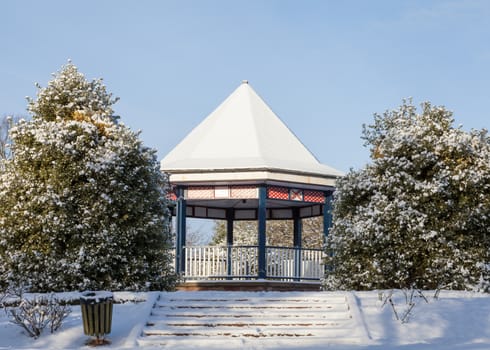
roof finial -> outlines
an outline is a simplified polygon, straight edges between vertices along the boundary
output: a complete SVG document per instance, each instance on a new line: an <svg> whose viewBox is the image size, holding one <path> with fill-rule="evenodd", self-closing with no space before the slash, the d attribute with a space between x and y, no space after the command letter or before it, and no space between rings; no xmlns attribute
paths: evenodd
<svg viewBox="0 0 490 350"><path fill-rule="evenodd" d="M242 84L248 84L248 80L242 80Z"/></svg>

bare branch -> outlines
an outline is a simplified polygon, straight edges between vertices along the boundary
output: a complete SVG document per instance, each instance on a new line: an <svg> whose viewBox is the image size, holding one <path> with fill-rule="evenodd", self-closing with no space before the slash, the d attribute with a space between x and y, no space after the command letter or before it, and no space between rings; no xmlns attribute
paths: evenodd
<svg viewBox="0 0 490 350"><path fill-rule="evenodd" d="M0 117L0 161L9 159L11 155L10 146L11 148L10 130L17 121L21 119L18 117L9 115L5 115L2 117Z"/></svg>
<svg viewBox="0 0 490 350"><path fill-rule="evenodd" d="M49 325L51 333L52 333L59 329L63 321L71 312L70 306L66 304L61 304L59 300L55 298L51 295L49 299L45 297L41 297L32 299L22 298L19 305L8 310L8 314L12 323L17 325L24 329L30 337L36 338L40 336L43 330Z"/></svg>

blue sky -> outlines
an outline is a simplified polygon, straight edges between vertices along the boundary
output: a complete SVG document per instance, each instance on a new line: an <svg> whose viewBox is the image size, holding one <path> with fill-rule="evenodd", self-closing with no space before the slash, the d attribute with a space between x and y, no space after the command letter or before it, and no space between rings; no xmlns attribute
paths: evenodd
<svg viewBox="0 0 490 350"><path fill-rule="evenodd" d="M371 123L373 114L398 107L404 97L412 97L417 104L426 101L445 106L455 113L456 124L463 124L464 129L489 128L488 107L490 92L490 1L481 0L441 1L360 1L254 1L95 1L46 1L0 0L0 114L27 115L25 96L35 97L35 81L44 86L69 58L89 79L103 77L108 89L121 99L115 106L116 112L128 126L141 130L146 145L156 148L160 158L170 151L183 137L215 108L245 79L316 156L322 162L343 171L363 166L370 159L360 137L363 123Z"/></svg>

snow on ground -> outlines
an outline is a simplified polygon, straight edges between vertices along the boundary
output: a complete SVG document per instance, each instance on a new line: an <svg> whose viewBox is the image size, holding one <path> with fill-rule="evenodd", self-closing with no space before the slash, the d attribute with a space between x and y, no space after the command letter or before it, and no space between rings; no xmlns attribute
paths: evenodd
<svg viewBox="0 0 490 350"><path fill-rule="evenodd" d="M295 343L288 347L288 342L280 341L281 349L388 350L490 350L490 294L443 291L437 301L432 298L433 292L425 292L429 302L427 303L420 298L416 299L417 304L414 308L408 323L403 324L395 320L390 303L384 306L377 291L372 292L353 292L349 298L352 308L357 309L356 316L365 327L368 337L366 344L358 345L331 345L306 343L302 348ZM48 330L37 339L33 339L24 335L21 328L10 323L4 312L0 310L0 349L44 350L65 349L92 349L85 344L89 338L83 334L80 307L75 305L72 312L58 332L50 335ZM102 348L107 349L138 349L137 340L141 333L159 293L134 293L123 292L114 294L116 301L126 301L123 303L114 305L113 326L112 332L108 337L113 343ZM406 306L402 293L398 291L394 300L397 310L401 314ZM251 349L279 348L269 343L265 348L265 343L255 342ZM66 299L77 299L79 295L75 293L69 293L60 296Z"/></svg>
<svg viewBox="0 0 490 350"><path fill-rule="evenodd" d="M83 333L81 309L77 304L72 307L72 312L64 322L60 330L51 335L48 328L44 332L38 339L29 338L20 327L10 323L5 313L0 310L0 349L44 349L48 350L61 349L92 349L84 343L91 339ZM109 348L120 349L125 348L130 349L136 347L136 339L141 332L142 327L143 327L159 292L143 293L115 292L114 297L116 303L113 308L113 315L112 332L108 338L113 343L105 348ZM63 300L75 300L79 298L79 293L61 293L56 296Z"/></svg>
<svg viewBox="0 0 490 350"><path fill-rule="evenodd" d="M355 294L362 317L367 327L368 334L374 344L365 349L376 349L457 350L490 350L490 295L476 293L443 291L437 301L433 299L434 292L425 292L424 295L428 297L428 303L418 298L408 323L403 324L395 319L392 309L389 304L382 307L383 302L379 300L377 292L356 292ZM398 313L402 313L406 306L402 293L398 291L395 303Z"/></svg>

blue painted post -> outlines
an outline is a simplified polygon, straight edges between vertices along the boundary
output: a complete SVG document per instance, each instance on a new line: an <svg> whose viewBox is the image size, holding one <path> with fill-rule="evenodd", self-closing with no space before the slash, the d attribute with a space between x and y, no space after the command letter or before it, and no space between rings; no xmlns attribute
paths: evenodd
<svg viewBox="0 0 490 350"><path fill-rule="evenodd" d="M332 225L332 209L333 193L331 192L325 192L325 203L323 207L323 221L324 241L328 237L330 229Z"/></svg>
<svg viewBox="0 0 490 350"><path fill-rule="evenodd" d="M258 217L258 269L259 267L258 276L259 279L266 279L266 196L267 194L265 185L261 185L259 188L259 194Z"/></svg>
<svg viewBox="0 0 490 350"><path fill-rule="evenodd" d="M186 240L186 201L184 197L184 188L179 186L176 190L177 200L176 220L177 224L176 241L176 261L175 266L177 274L181 274L185 272L185 253L184 248Z"/></svg>
<svg viewBox="0 0 490 350"><path fill-rule="evenodd" d="M325 192L325 203L323 207L323 219L324 239L324 243L326 243L327 238L329 234L331 226L332 226L332 208L333 196L333 192ZM328 273L326 272L332 270L332 266L328 266L326 263L324 266L324 273ZM332 257L332 251L328 251L327 254Z"/></svg>
<svg viewBox="0 0 490 350"><path fill-rule="evenodd" d="M302 220L299 214L299 208L293 208L293 242L295 255L294 256L294 280L299 282L302 273L301 268L301 259L302 237Z"/></svg>
<svg viewBox="0 0 490 350"><path fill-rule="evenodd" d="M232 272L232 257L233 235L233 229L234 213L234 209L232 208L228 208L226 213L227 225L227 232L226 230L227 236L227 275L227 279L233 279L231 278Z"/></svg>

